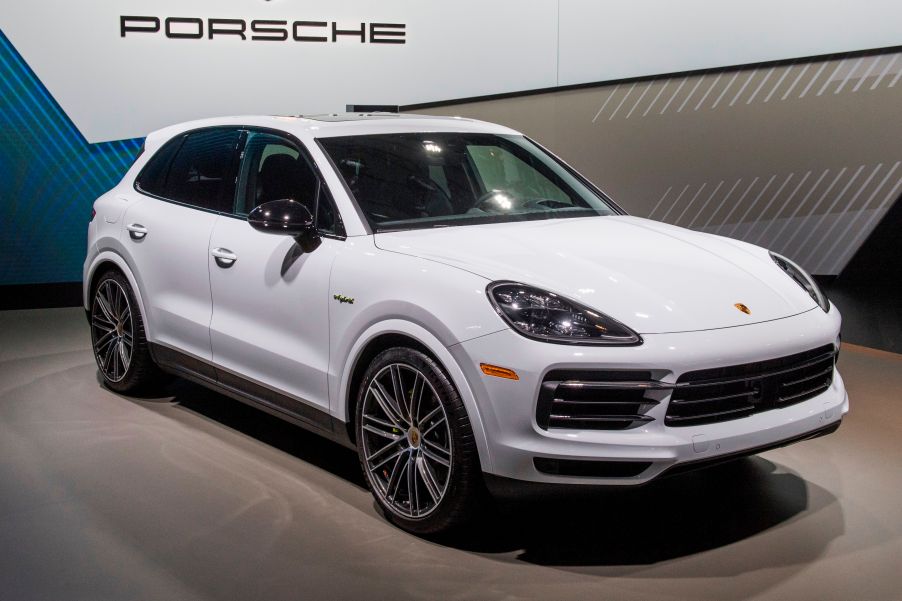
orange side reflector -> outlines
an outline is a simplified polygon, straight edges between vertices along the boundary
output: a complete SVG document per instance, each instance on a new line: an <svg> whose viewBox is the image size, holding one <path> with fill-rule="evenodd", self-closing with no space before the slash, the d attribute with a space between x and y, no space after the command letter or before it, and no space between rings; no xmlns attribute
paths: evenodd
<svg viewBox="0 0 902 601"><path fill-rule="evenodd" d="M514 380L519 380L519 377L516 372L510 369L489 364L481 363L480 366L483 373L487 375Z"/></svg>

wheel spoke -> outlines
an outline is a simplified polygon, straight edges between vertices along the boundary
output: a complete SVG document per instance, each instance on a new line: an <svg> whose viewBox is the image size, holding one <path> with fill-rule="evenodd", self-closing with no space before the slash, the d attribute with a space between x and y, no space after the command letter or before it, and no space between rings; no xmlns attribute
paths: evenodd
<svg viewBox="0 0 902 601"><path fill-rule="evenodd" d="M418 419L424 388L425 390L425 379L421 373L417 371L410 399L409 412L411 419L411 423L416 424L420 424Z"/></svg>
<svg viewBox="0 0 902 601"><path fill-rule="evenodd" d="M422 457L417 459L417 468L420 474L421 479L426 487L427 491L432 499L433 503L437 503L441 495L441 489L429 464Z"/></svg>
<svg viewBox="0 0 902 601"><path fill-rule="evenodd" d="M101 315L97 315L95 314L92 319L92 326L96 328L100 329L106 332L113 331L115 328L115 324L109 322Z"/></svg>
<svg viewBox="0 0 902 601"><path fill-rule="evenodd" d="M396 403L381 384L375 377L370 388L370 392L376 400L382 410L389 419L394 422L403 429L406 429L406 424Z"/></svg>
<svg viewBox="0 0 902 601"><path fill-rule="evenodd" d="M104 294L100 293L97 296L97 303L100 308L104 318L111 324L115 324L118 320L114 316L108 300ZM105 284L109 284L106 281Z"/></svg>
<svg viewBox="0 0 902 601"><path fill-rule="evenodd" d="M394 502L402 476L407 464L402 453L396 461L392 470L390 477L386 486L386 492L388 499Z"/></svg>
<svg viewBox="0 0 902 601"><path fill-rule="evenodd" d="M362 427L365 431L390 440L400 440L404 437L401 435L390 432L387 432L370 424L366 424Z"/></svg>
<svg viewBox="0 0 902 601"><path fill-rule="evenodd" d="M120 339L118 346L119 353L119 357L121 361L121 364L123 371L127 371L130 359L128 354L126 350L124 342Z"/></svg>
<svg viewBox="0 0 902 601"><path fill-rule="evenodd" d="M415 515L419 514L420 510L417 487L417 482L415 464L416 460L413 453L409 453L408 457L406 470L407 474L408 500L410 509L414 516Z"/></svg>
<svg viewBox="0 0 902 601"><path fill-rule="evenodd" d="M376 458L389 449L406 439L402 436L389 434L376 428L369 429L371 428L364 427L364 430L385 438L389 439L390 441L373 453L366 457L366 461L371 461Z"/></svg>
<svg viewBox="0 0 902 601"><path fill-rule="evenodd" d="M397 459L401 455L409 451L407 448L402 446L395 452L390 454L386 457L382 459L371 467L371 471L375 472L383 466L391 461Z"/></svg>
<svg viewBox="0 0 902 601"><path fill-rule="evenodd" d="M95 343L95 350L99 351L110 343L111 343L113 338L114 334L113 330L107 330Z"/></svg>
<svg viewBox="0 0 902 601"><path fill-rule="evenodd" d="M404 416L404 410L408 411L406 423L410 423L409 405L408 407L406 402L402 402L406 396L403 392L403 388L401 381L400 368L396 365L391 365L389 370L391 378L392 387L395 403L403 420Z"/></svg>
<svg viewBox="0 0 902 601"><path fill-rule="evenodd" d="M438 405L430 411L426 416L419 421L419 425L422 427L423 425L428 424L431 419L436 415L442 412L442 406Z"/></svg>
<svg viewBox="0 0 902 601"><path fill-rule="evenodd" d="M424 437L431 432L437 427L446 421L444 414L440 419L435 422L428 428L424 431L422 431L422 436Z"/></svg>
<svg viewBox="0 0 902 601"><path fill-rule="evenodd" d="M450 454L447 454L448 459L438 453L447 453L442 449L428 442L427 444L422 445L421 450L424 456L431 460L436 462L450 469Z"/></svg>

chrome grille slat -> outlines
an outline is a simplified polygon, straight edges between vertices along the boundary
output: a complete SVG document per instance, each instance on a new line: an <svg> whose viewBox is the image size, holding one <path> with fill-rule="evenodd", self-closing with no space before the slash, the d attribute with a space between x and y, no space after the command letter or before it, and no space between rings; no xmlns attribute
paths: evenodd
<svg viewBox="0 0 902 601"><path fill-rule="evenodd" d="M806 396L813 396L829 388L830 382L828 381L819 386L797 393L787 396L779 396L779 403L784 403Z"/></svg>
<svg viewBox="0 0 902 601"><path fill-rule="evenodd" d="M832 372L833 368L832 363L829 368L823 370L815 374L798 379L793 381L781 383L781 387L787 387L795 385L818 377L822 377Z"/></svg>
<svg viewBox="0 0 902 601"><path fill-rule="evenodd" d="M738 413L749 413L754 412L755 406L750 404L743 407L734 408L726 410L708 413L701 413L688 416L674 416L667 418L671 421L678 422L690 420L700 420L731 415Z"/></svg>
<svg viewBox="0 0 902 601"><path fill-rule="evenodd" d="M711 402L725 400L730 400L736 398L748 397L752 395L752 392L743 392L739 393L725 395L714 397L708 397L700 399L682 399L672 400L670 404L684 405L688 405L707 402Z"/></svg>

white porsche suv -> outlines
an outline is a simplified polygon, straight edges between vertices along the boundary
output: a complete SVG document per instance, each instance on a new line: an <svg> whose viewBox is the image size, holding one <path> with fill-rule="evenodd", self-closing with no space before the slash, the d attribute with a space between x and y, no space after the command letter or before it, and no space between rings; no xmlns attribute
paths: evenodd
<svg viewBox="0 0 902 601"><path fill-rule="evenodd" d="M849 404L836 364L841 317L808 275L790 260L749 244L628 216L598 189L539 145L509 128L466 119L375 114L301 117L232 117L185 123L149 134L142 154L118 185L95 201L84 273L84 297L97 362L107 387L123 393L152 385L163 371L183 376L356 448L375 498L389 519L407 530L426 534L452 528L474 515L483 489L515 491L529 484L635 485L669 474L835 431Z"/></svg>

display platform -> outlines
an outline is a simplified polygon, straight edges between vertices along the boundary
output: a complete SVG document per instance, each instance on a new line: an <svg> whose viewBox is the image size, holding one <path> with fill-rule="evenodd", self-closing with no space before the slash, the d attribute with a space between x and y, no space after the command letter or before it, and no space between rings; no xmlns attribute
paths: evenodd
<svg viewBox="0 0 902 601"><path fill-rule="evenodd" d="M902 578L898 562L902 552L902 418L897 395L902 386L902 356L844 344L839 363L853 405L837 433L714 469L685 475L636 489L508 507L453 540L430 541L406 534L381 518L365 486L355 453L229 399L187 383L175 382L163 398L137 399L117 395L100 386L83 311L77 308L0 312L0 546L0 596L6 599L476 599L819 599L898 599Z"/></svg>

